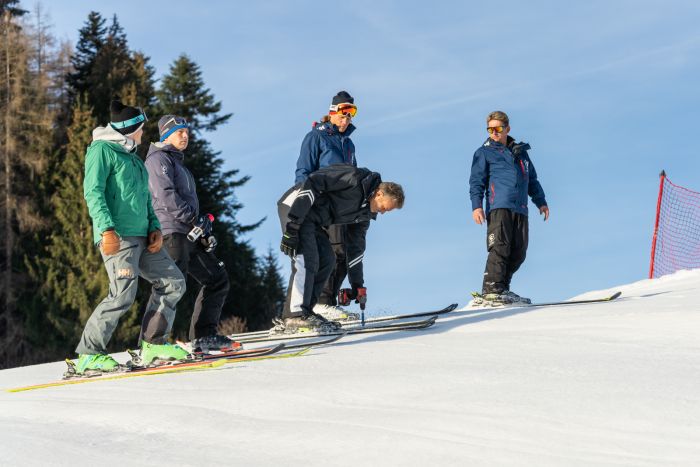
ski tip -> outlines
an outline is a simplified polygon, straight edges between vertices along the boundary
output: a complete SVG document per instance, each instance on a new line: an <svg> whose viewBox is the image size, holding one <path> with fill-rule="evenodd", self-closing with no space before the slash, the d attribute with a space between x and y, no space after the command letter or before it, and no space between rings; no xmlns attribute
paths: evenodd
<svg viewBox="0 0 700 467"><path fill-rule="evenodd" d="M623 294L621 293L623 292L619 291L615 293L608 298L608 301L610 301L614 300L618 298Z"/></svg>

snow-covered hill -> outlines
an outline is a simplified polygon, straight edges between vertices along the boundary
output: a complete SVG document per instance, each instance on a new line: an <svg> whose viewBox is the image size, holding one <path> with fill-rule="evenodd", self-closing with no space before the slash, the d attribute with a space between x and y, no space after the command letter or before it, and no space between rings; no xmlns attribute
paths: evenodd
<svg viewBox="0 0 700 467"><path fill-rule="evenodd" d="M481 312L459 311L440 319L434 328L425 331L350 337L335 345L312 350L307 356L292 359L242 363L208 371L108 381L19 393L0 392L0 465L134 465L405 466L492 466L496 465L569 466L628 465L643 466L700 465L700 271L683 271L672 276L591 293L579 298L591 298L622 289L623 297L609 304ZM0 389L56 380L65 368L61 362L0 371Z"/></svg>

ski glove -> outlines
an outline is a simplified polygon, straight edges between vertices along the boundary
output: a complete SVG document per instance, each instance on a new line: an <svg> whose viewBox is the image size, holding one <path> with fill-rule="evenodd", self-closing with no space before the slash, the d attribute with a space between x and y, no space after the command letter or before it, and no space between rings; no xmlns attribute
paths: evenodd
<svg viewBox="0 0 700 467"><path fill-rule="evenodd" d="M282 237L280 248L283 253L289 257L294 258L298 249L299 243L299 225L292 222L288 222L284 233Z"/></svg>
<svg viewBox="0 0 700 467"><path fill-rule="evenodd" d="M100 248L105 255L108 256L116 254L120 248L120 238L114 229L110 229L102 233L102 239L100 243Z"/></svg>
<svg viewBox="0 0 700 467"><path fill-rule="evenodd" d="M360 304L360 309L364 311L366 306L367 300L367 289L364 287L353 285L351 289L341 289L338 294L338 304L341 306L346 306L350 305L351 301L355 299L355 303Z"/></svg>
<svg viewBox="0 0 700 467"><path fill-rule="evenodd" d="M367 289L364 287L359 287L353 286L353 291L355 294L355 302L360 304L360 309L364 311L366 306L367 300Z"/></svg>
<svg viewBox="0 0 700 467"><path fill-rule="evenodd" d="M148 233L148 246L147 248L150 253L155 253L159 252L161 248L163 243L163 239L162 234L160 230L156 230Z"/></svg>
<svg viewBox="0 0 700 467"><path fill-rule="evenodd" d="M216 239L213 235L208 236L210 237L202 238L201 242L204 246L205 248L205 252L210 253L214 251L218 244L217 240Z"/></svg>

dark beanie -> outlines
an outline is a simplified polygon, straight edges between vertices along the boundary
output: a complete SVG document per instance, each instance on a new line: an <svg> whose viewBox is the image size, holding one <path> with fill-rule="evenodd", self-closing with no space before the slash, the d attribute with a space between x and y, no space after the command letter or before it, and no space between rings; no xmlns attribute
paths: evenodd
<svg viewBox="0 0 700 467"><path fill-rule="evenodd" d="M336 105L344 103L349 103L353 104L354 103L354 99L348 92L344 91L340 91L334 96L332 101L332 105Z"/></svg>
<svg viewBox="0 0 700 467"><path fill-rule="evenodd" d="M116 99L111 102L110 110L111 114L111 125L115 130L124 135L128 135L137 131L147 120L145 113L139 108L124 105L119 99Z"/></svg>
<svg viewBox="0 0 700 467"><path fill-rule="evenodd" d="M160 137L160 142L164 141L172 134L178 130L184 128L189 128L188 124L185 118L170 114L164 116L159 119L158 125Z"/></svg>

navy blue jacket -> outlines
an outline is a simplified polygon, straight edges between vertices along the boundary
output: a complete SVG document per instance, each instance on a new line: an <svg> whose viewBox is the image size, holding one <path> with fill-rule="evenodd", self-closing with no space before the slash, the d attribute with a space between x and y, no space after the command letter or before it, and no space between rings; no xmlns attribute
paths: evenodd
<svg viewBox="0 0 700 467"><path fill-rule="evenodd" d="M485 212L487 216L491 209L505 208L520 214L528 215L528 195L538 208L546 205L545 194L537 178L536 172L527 152L530 147L527 143L517 143L509 136L507 146L489 139L475 152L472 163L470 181L470 194L472 210L482 207L484 195L486 192L486 203Z"/></svg>
<svg viewBox="0 0 700 467"><path fill-rule="evenodd" d="M192 229L192 225L199 215L199 206L194 179L191 173L184 165L184 154L172 146L161 143L155 143L150 146L145 163L149 178L149 189L151 193L153 206L156 215L161 224L163 235L174 233L187 233Z"/></svg>
<svg viewBox="0 0 700 467"><path fill-rule="evenodd" d="M305 137L302 143L295 176L295 184L304 182L310 174L321 168L336 164L349 164L356 167L355 150L354 144L350 138L350 134L356 129L351 123L344 133L340 133L337 127L330 122L326 122L315 126Z"/></svg>

